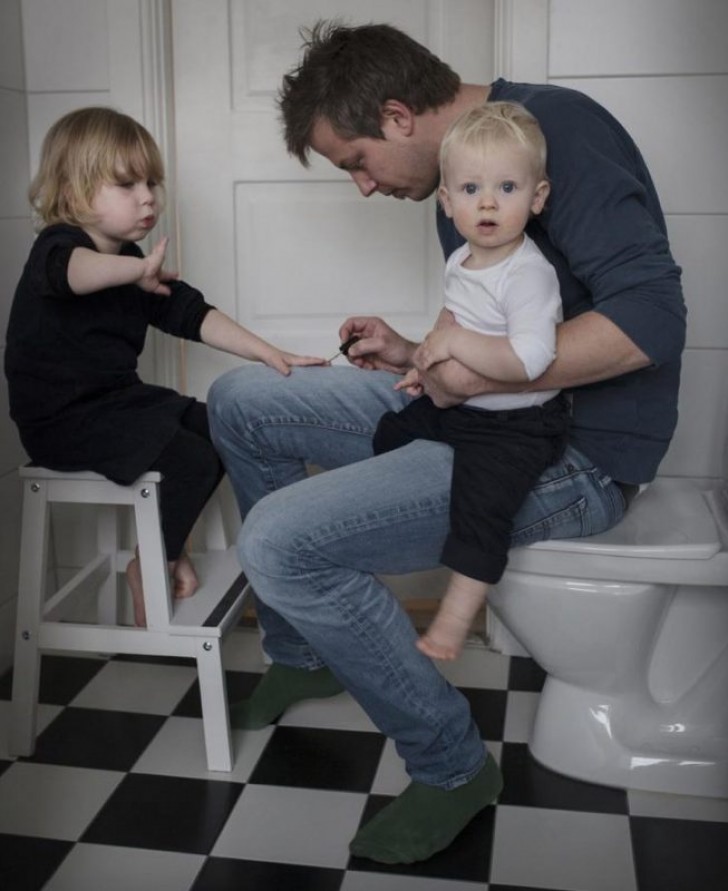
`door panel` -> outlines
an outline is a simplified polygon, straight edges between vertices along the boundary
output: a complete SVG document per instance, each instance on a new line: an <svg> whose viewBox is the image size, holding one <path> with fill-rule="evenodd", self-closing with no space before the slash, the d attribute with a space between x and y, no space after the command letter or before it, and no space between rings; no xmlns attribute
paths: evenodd
<svg viewBox="0 0 728 891"><path fill-rule="evenodd" d="M365 201L348 178L328 163L315 157L308 171L285 153L275 101L282 75L299 60L300 25L335 16L347 22L386 21L399 26L448 61L466 80L485 83L493 78L493 3L476 0L372 0L364 7L353 0L303 0L295 4L274 0L173 0L172 9L177 168L175 190L178 202L181 275L204 291L209 301L282 348L331 356L337 347L337 329L347 314L382 314L406 335L418 338L430 325L440 306L442 262L434 226L434 198L418 203L392 201L376 195ZM210 351L192 346L187 357L188 390L202 396L216 375L239 360L209 355Z"/></svg>

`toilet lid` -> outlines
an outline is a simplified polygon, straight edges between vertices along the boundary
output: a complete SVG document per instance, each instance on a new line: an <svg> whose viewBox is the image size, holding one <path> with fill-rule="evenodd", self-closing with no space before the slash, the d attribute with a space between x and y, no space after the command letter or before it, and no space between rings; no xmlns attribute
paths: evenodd
<svg viewBox="0 0 728 891"><path fill-rule="evenodd" d="M580 539L561 539L535 543L529 547L537 550L637 557L659 557L663 559L711 559L722 547L718 529L704 493L689 480L657 479L634 500L623 520L609 531Z"/></svg>

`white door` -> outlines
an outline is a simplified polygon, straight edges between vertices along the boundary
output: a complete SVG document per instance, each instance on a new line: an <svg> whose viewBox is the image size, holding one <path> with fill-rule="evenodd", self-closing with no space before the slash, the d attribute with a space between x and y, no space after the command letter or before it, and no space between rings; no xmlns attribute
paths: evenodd
<svg viewBox="0 0 728 891"><path fill-rule="evenodd" d="M339 18L351 24L378 21L398 25L450 63L466 82L486 83L493 79L493 3L482 0L324 0L173 0L172 11L177 170L171 180L178 202L180 270L185 279L202 290L210 302L262 336L287 349L327 356L336 352L338 325L350 314L379 314L408 336L417 337L428 328L440 305L442 261L434 230L434 198L418 204L374 196L365 201L347 176L318 158L308 171L285 153L275 101L283 74L298 62L301 40L298 29L322 18ZM213 378L239 361L196 346L187 351L187 391L202 398Z"/></svg>

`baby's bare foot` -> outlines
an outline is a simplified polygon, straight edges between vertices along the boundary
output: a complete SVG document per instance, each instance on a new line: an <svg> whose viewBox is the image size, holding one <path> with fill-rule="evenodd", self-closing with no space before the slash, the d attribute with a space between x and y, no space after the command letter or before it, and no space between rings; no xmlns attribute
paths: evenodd
<svg viewBox="0 0 728 891"><path fill-rule="evenodd" d="M126 570L126 576L128 585L131 593L133 606L134 622L137 627L146 627L146 617L140 563L137 555L128 564Z"/></svg>
<svg viewBox="0 0 728 891"><path fill-rule="evenodd" d="M194 568L187 554L183 553L175 562L171 564L171 569L173 585L173 591L175 598L186 598L192 596L199 587L199 581Z"/></svg>

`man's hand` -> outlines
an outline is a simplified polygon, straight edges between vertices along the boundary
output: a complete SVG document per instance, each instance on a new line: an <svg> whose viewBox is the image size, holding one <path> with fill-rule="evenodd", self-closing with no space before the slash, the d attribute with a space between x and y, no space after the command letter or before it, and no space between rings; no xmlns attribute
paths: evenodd
<svg viewBox="0 0 728 891"><path fill-rule="evenodd" d="M344 322L339 331L340 338L343 343L355 335L359 338L349 349L347 353L348 360L360 368L370 370L385 370L400 374L406 372L411 366L412 355L418 345L405 339L378 317L350 317Z"/></svg>

